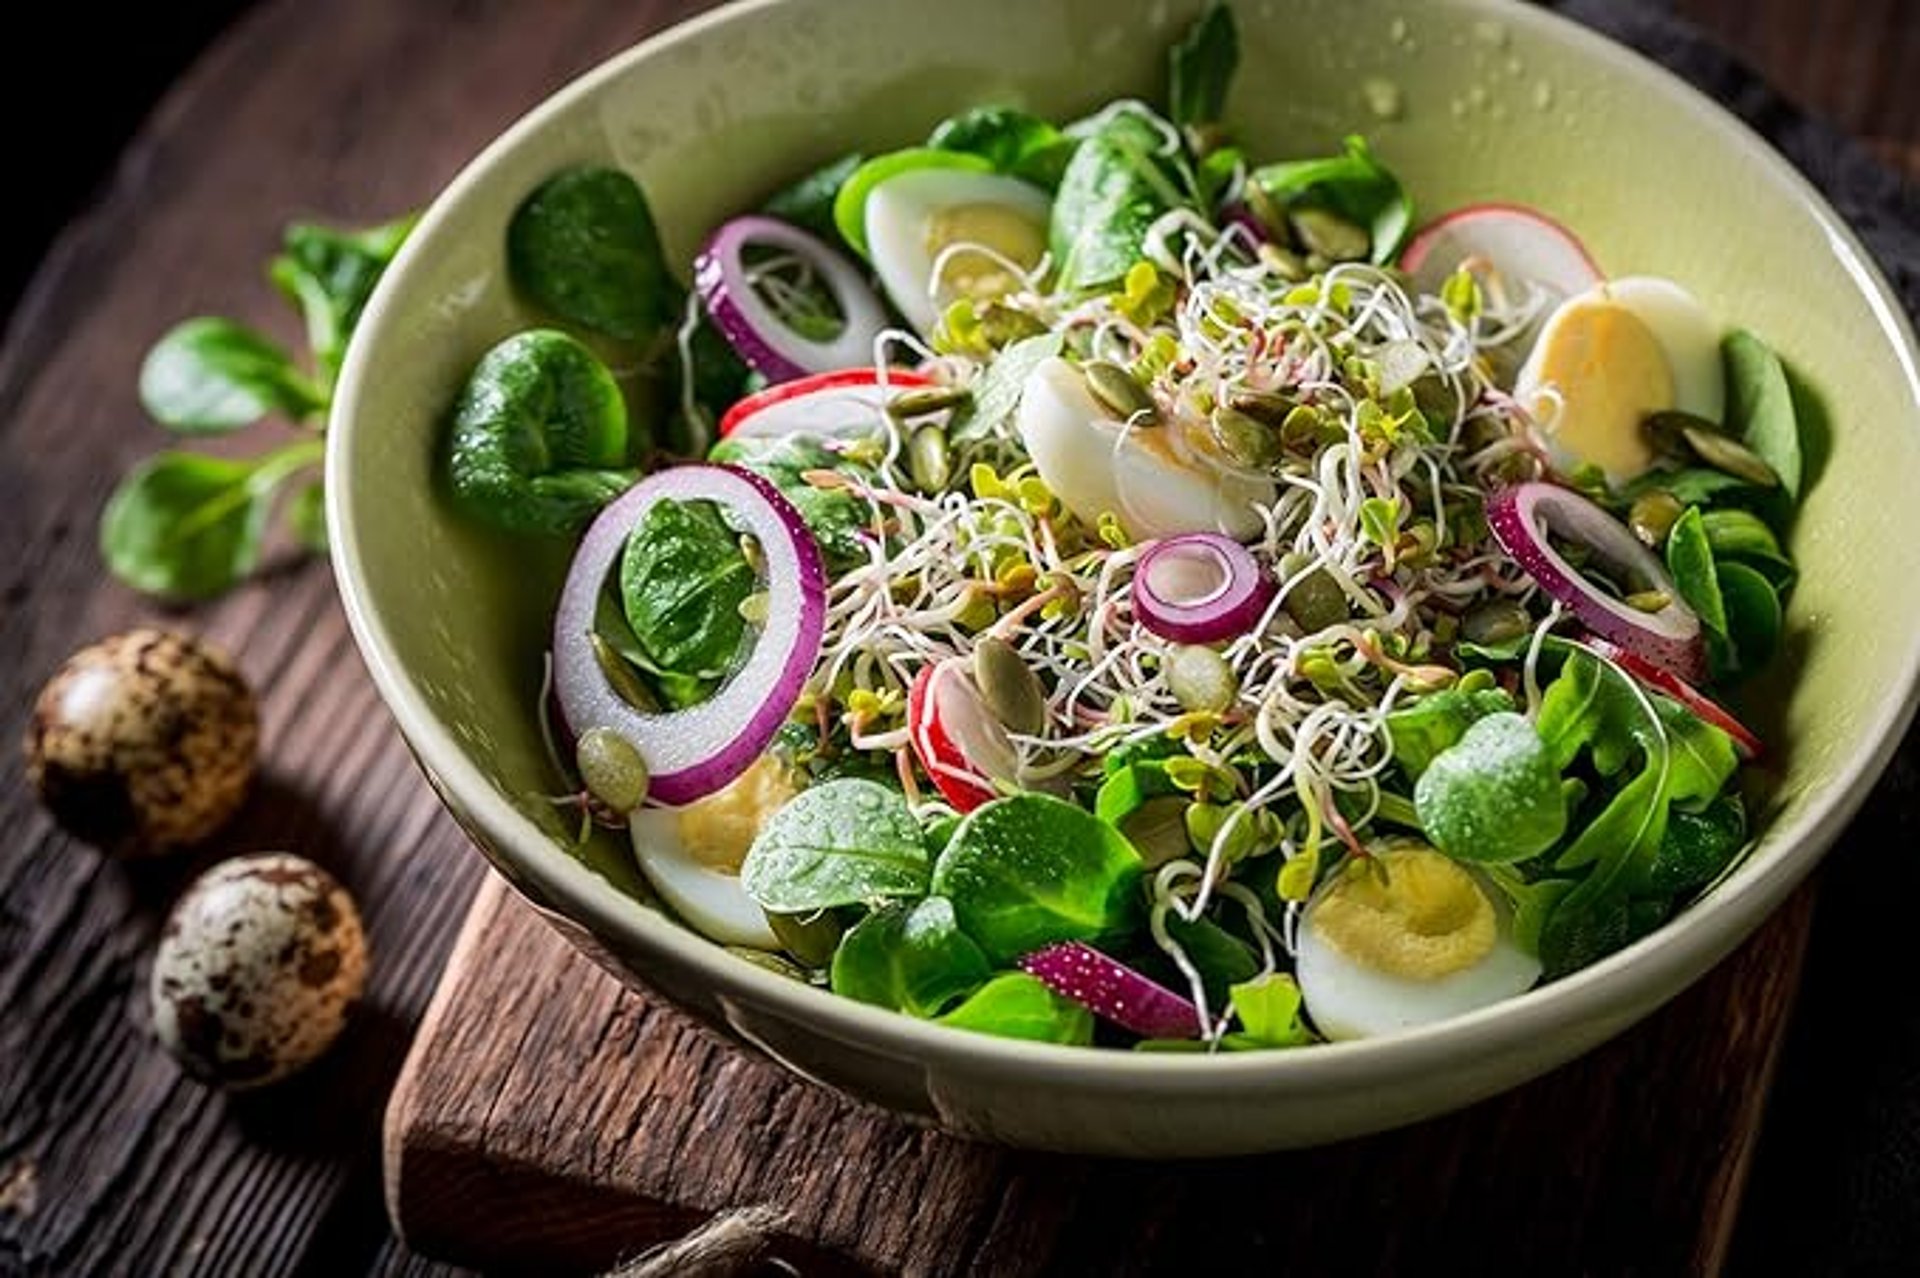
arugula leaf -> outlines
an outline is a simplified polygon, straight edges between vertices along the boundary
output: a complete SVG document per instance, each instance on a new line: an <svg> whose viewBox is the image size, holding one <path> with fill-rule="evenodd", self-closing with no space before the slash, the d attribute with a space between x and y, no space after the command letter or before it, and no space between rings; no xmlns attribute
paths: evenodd
<svg viewBox="0 0 1920 1278"><path fill-rule="evenodd" d="M956 416L949 429L950 441L954 444L970 443L990 436L1005 423L1011 422L1018 408L1027 381L1040 364L1059 353L1064 343L1064 333L1052 331L1021 339L1009 344L989 363L971 387L972 397Z"/></svg>
<svg viewBox="0 0 1920 1278"><path fill-rule="evenodd" d="M1234 986L1230 993L1231 1003L1240 1020L1244 1034L1262 1046L1287 1047L1304 1045L1314 1040L1301 1018L1302 994L1293 976L1282 972L1272 972Z"/></svg>
<svg viewBox="0 0 1920 1278"><path fill-rule="evenodd" d="M1666 797L1680 803L1706 799L1717 793L1737 767L1738 757L1727 734L1692 714L1677 702L1651 691L1644 694L1659 719L1660 731L1654 729L1631 681L1585 650L1570 652L1558 677L1546 689L1535 725L1557 770L1565 770L1583 747L1590 751L1596 771L1608 778L1616 775L1637 755L1650 765L1657 764L1663 745L1668 757Z"/></svg>
<svg viewBox="0 0 1920 1278"><path fill-rule="evenodd" d="M327 393L299 371L285 349L253 330L227 319L203 317L184 321L168 332L147 354L139 376L139 393L144 409L165 427L182 434L219 434L245 427L277 411L299 422L315 417L327 406Z"/></svg>
<svg viewBox="0 0 1920 1278"><path fill-rule="evenodd" d="M682 292L671 276L651 210L638 184L628 174L613 168L585 166L562 170L535 189L517 208L507 228L508 269L516 287L539 306L572 323L622 341L644 344L673 327L680 317Z"/></svg>
<svg viewBox="0 0 1920 1278"><path fill-rule="evenodd" d="M841 239L834 217L834 203L839 190L864 161L862 154L855 152L840 157L771 196L762 206L762 212L799 227L831 243Z"/></svg>
<svg viewBox="0 0 1920 1278"><path fill-rule="evenodd" d="M842 937L831 963L831 987L836 994L922 1017L935 1016L979 987L992 973L980 948L959 929L951 903L937 895L912 903L901 902L883 906L859 922Z"/></svg>
<svg viewBox="0 0 1920 1278"><path fill-rule="evenodd" d="M1068 292L1090 291L1118 284L1141 255L1147 230L1159 216L1184 202L1158 158L1167 140L1142 109L1119 113L1082 141L1068 164L1054 200L1049 237L1050 251L1058 270L1057 287Z"/></svg>
<svg viewBox="0 0 1920 1278"><path fill-rule="evenodd" d="M1058 186L1068 162L1079 143L1049 122L1024 111L1004 106L979 106L938 124L926 143L932 149L972 154L985 159L995 171L1016 176L1051 192Z"/></svg>
<svg viewBox="0 0 1920 1278"><path fill-rule="evenodd" d="M800 793L768 819L742 862L741 885L765 909L782 913L806 913L839 906L926 895L928 882L927 857L919 826L900 793L869 779L845 778L822 783Z"/></svg>
<svg viewBox="0 0 1920 1278"><path fill-rule="evenodd" d="M1512 698L1498 687L1463 690L1457 687L1431 694L1387 715L1385 721L1394 758L1409 778L1416 781L1437 755L1454 745L1476 720L1515 708Z"/></svg>
<svg viewBox="0 0 1920 1278"><path fill-rule="evenodd" d="M1038 793L1025 793L988 802L970 812L934 865L932 892L949 898L964 930L975 939L996 964L1008 963L1047 944L1068 940L1094 941L1122 936L1138 922L1142 863L1137 853L1114 827L1072 803Z"/></svg>
<svg viewBox="0 0 1920 1278"><path fill-rule="evenodd" d="M983 172L992 171L992 165L982 157L964 152L922 147L892 152L864 161L840 185L834 201L833 218L841 238L863 257L869 255L865 227L865 205L872 190L883 182L900 174L923 168L953 168Z"/></svg>
<svg viewBox="0 0 1920 1278"><path fill-rule="evenodd" d="M1291 161L1267 165L1253 171L1249 178L1268 197L1283 206L1298 202L1310 207L1325 207L1350 222L1371 230L1371 261L1381 265L1394 259L1412 223L1414 205L1397 178L1374 158L1364 138L1354 135L1345 138L1343 155L1328 158Z"/></svg>
<svg viewBox="0 0 1920 1278"><path fill-rule="evenodd" d="M1475 721L1455 744L1435 756L1415 785L1414 801L1422 829L1434 846L1459 861L1500 863L1523 860L1544 851L1560 838L1566 827L1566 806L1558 770L1538 732L1522 715L1503 710Z"/></svg>
<svg viewBox="0 0 1920 1278"><path fill-rule="evenodd" d="M1082 1005L1054 993L1038 979L1021 971L996 976L949 1013L937 1018L940 1024L1004 1037L1085 1046L1093 1041L1093 1014Z"/></svg>
<svg viewBox="0 0 1920 1278"><path fill-rule="evenodd" d="M713 502L661 500L652 504L629 536L621 560L621 590L624 614L653 670L713 680L726 674L738 658L748 626L739 607L757 587L757 576L739 549L738 539Z"/></svg>
<svg viewBox="0 0 1920 1278"><path fill-rule="evenodd" d="M1736 329L1723 340L1722 351L1728 394L1727 424L1746 446L1770 466L1779 477L1781 489L1791 498L1798 498L1802 481L1803 461L1798 434L1797 417L1785 371L1777 355L1753 333Z"/></svg>
<svg viewBox="0 0 1920 1278"><path fill-rule="evenodd" d="M148 593L179 600L205 599L223 593L254 570L260 554L276 488L296 471L321 461L322 444L306 439L256 460L233 460L180 452L163 452L150 457L125 476L108 501L100 524L100 550L110 570L124 583Z"/></svg>
<svg viewBox="0 0 1920 1278"><path fill-rule="evenodd" d="M1215 0L1169 52L1168 117L1179 126L1202 126L1218 122L1223 116L1225 100L1239 60L1238 34L1232 11L1227 5Z"/></svg>
<svg viewBox="0 0 1920 1278"><path fill-rule="evenodd" d="M283 253L270 262L269 277L302 311L316 363L328 386L341 368L350 338L377 283L412 230L419 215L410 214L391 222L351 233L313 224L294 223L285 230Z"/></svg>

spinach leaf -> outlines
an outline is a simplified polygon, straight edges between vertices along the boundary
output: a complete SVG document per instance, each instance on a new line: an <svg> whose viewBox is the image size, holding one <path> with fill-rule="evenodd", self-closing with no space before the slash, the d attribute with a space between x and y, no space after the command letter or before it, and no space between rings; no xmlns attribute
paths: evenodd
<svg viewBox="0 0 1920 1278"><path fill-rule="evenodd" d="M1717 561L1729 559L1739 560L1758 571L1780 590L1789 587L1797 575L1794 565L1765 521L1746 509L1703 510L1701 521L1708 543Z"/></svg>
<svg viewBox="0 0 1920 1278"><path fill-rule="evenodd" d="M634 481L635 472L625 469L629 445L628 414L619 388L608 369L578 341L556 330L533 329L508 338L483 355L455 404L444 460L453 499L472 517L514 532L555 534L574 531Z"/></svg>
<svg viewBox="0 0 1920 1278"><path fill-rule="evenodd" d="M1314 1040L1301 1018L1302 996L1295 979L1287 973L1273 972L1233 986L1230 1000L1246 1036L1263 1046L1274 1047L1301 1046Z"/></svg>
<svg viewBox="0 0 1920 1278"><path fill-rule="evenodd" d="M845 934L832 958L831 987L836 994L922 1017L933 1017L983 984L992 972L980 948L960 930L950 902L936 896L912 903L891 903L868 915Z"/></svg>
<svg viewBox="0 0 1920 1278"><path fill-rule="evenodd" d="M761 206L764 213L799 227L832 244L841 238L834 220L834 203L839 190L863 162L863 157L856 152L842 156L773 195Z"/></svg>
<svg viewBox="0 0 1920 1278"><path fill-rule="evenodd" d="M1666 547L1666 562L1675 586L1684 602L1698 614L1708 634L1709 648L1718 667L1729 656L1727 620L1712 549L1698 507L1692 507L1685 512L1670 530Z"/></svg>
<svg viewBox="0 0 1920 1278"><path fill-rule="evenodd" d="M1641 889L1653 895L1673 897L1704 888L1722 873L1746 843L1747 825L1744 805L1737 795L1723 795L1698 812L1677 808L1670 811L1665 835Z"/></svg>
<svg viewBox="0 0 1920 1278"><path fill-rule="evenodd" d="M320 481L316 479L297 490L288 501L284 515L289 532L302 547L316 554L325 554L330 549L324 509L324 490Z"/></svg>
<svg viewBox="0 0 1920 1278"><path fill-rule="evenodd" d="M651 505L628 537L620 564L623 612L653 671L715 680L729 672L740 654L748 627L739 607L758 586L757 576L740 550L737 537L713 502L661 500Z"/></svg>
<svg viewBox="0 0 1920 1278"><path fill-rule="evenodd" d="M1346 137L1342 156L1269 164L1253 171L1249 178L1267 197L1284 206L1298 202L1308 207L1322 207L1371 232L1371 261L1381 265L1394 259L1412 223L1414 205L1397 178L1374 158L1364 138L1357 135Z"/></svg>
<svg viewBox="0 0 1920 1278"><path fill-rule="evenodd" d="M1472 724L1482 718L1514 709L1512 697L1497 687L1463 691L1456 687L1423 697L1408 707L1391 712L1385 719L1393 756L1409 778L1417 780L1434 758L1457 742Z"/></svg>
<svg viewBox="0 0 1920 1278"><path fill-rule="evenodd" d="M990 437L1013 420L1028 380L1041 363L1059 353L1064 343L1064 334L1054 331L1020 339L1003 348L971 386L972 396L958 412L949 429L951 443L964 444Z"/></svg>
<svg viewBox="0 0 1920 1278"><path fill-rule="evenodd" d="M622 171L601 167L577 167L561 171L536 188L515 211L507 231L508 266L514 285L539 306L574 324L623 341L643 344L672 328L679 318L681 291L669 272L653 216L638 183Z"/></svg>
<svg viewBox="0 0 1920 1278"><path fill-rule="evenodd" d="M321 460L322 444L309 439L254 460L233 460L180 452L156 453L125 476L106 504L100 527L100 550L113 575L134 588L175 600L205 599L224 592L254 570L259 558L276 488L292 474Z"/></svg>
<svg viewBox="0 0 1920 1278"><path fill-rule="evenodd" d="M1455 744L1436 755L1415 784L1414 801L1423 831L1437 848L1459 861L1501 863L1518 861L1541 853L1559 839L1566 826L1566 806L1558 771L1541 737L1522 715L1502 710L1473 722Z"/></svg>
<svg viewBox="0 0 1920 1278"><path fill-rule="evenodd" d="M1209 1000L1215 1004L1228 997L1232 987L1255 979L1260 973L1260 962L1252 946L1206 916L1189 921L1176 911L1169 911L1165 919L1166 930L1200 974ZM1155 946L1135 965L1151 972L1156 970L1172 988L1184 988L1184 978Z"/></svg>
<svg viewBox="0 0 1920 1278"><path fill-rule="evenodd" d="M869 508L844 490L815 488L802 477L808 470L831 470L865 479L870 477L867 469L848 462L844 455L829 450L814 436L796 434L778 437L733 437L720 441L709 454L710 460L741 466L770 480L795 507L813 534L830 574L838 574L869 560L866 532L871 519Z"/></svg>
<svg viewBox="0 0 1920 1278"><path fill-rule="evenodd" d="M1222 119L1225 101L1239 58L1237 29L1230 7L1215 0L1181 39L1169 50L1169 118L1179 126L1201 126L1215 123Z"/></svg>
<svg viewBox="0 0 1920 1278"><path fill-rule="evenodd" d="M928 887L928 861L919 826L900 793L869 779L843 778L822 783L800 793L768 819L742 862L741 886L766 909L781 913L804 913L841 906L925 895Z"/></svg>
<svg viewBox="0 0 1920 1278"><path fill-rule="evenodd" d="M1621 486L1617 495L1619 502L1628 505L1649 492L1662 491L1670 494L1683 505L1705 506L1716 501L1734 496L1747 497L1764 492L1746 480L1725 472L1703 468L1683 468L1675 470L1658 469L1649 471Z"/></svg>
<svg viewBox="0 0 1920 1278"><path fill-rule="evenodd" d="M938 1018L940 1024L1004 1037L1084 1046L1093 1042L1093 1017L1088 1008L1054 993L1038 979L1021 971L996 976L953 1010Z"/></svg>
<svg viewBox="0 0 1920 1278"><path fill-rule="evenodd" d="M1749 674L1763 668L1777 650L1784 623L1782 606L1776 589L1762 573L1742 562L1726 561L1718 564L1717 571L1736 671Z"/></svg>
<svg viewBox="0 0 1920 1278"><path fill-rule="evenodd" d="M1789 497L1798 498L1804 469L1796 413L1784 369L1776 354L1753 333L1736 329L1723 341L1722 350L1728 394L1727 426L1779 476L1781 487Z"/></svg>
<svg viewBox="0 0 1920 1278"><path fill-rule="evenodd" d="M1053 206L1049 237L1050 251L1057 268L1057 288L1067 292L1091 291L1119 283L1141 255L1146 231L1159 216L1184 202L1158 157L1168 140L1141 109L1119 113L1082 141L1065 169Z"/></svg>
<svg viewBox="0 0 1920 1278"><path fill-rule="evenodd" d="M964 152L923 147L900 150L866 160L845 179L836 194L833 211L834 222L842 239L863 257L869 253L865 229L865 205L873 189L890 178L921 168L952 168L984 172L992 170L992 165L982 157Z"/></svg>
<svg viewBox="0 0 1920 1278"><path fill-rule="evenodd" d="M1001 106L977 107L939 123L926 143L933 149L972 154L985 159L995 171L1016 176L1051 192L1058 186L1067 164L1078 144L1048 121L1018 109Z"/></svg>
<svg viewBox="0 0 1920 1278"><path fill-rule="evenodd" d="M289 225L283 238L283 252L270 263L269 277L302 311L317 366L329 386L341 367L349 340L374 289L416 223L418 215L408 215L389 223L355 232L344 232L313 224Z"/></svg>
<svg viewBox="0 0 1920 1278"><path fill-rule="evenodd" d="M1094 941L1122 936L1138 922L1142 860L1117 829L1076 805L1042 794L1026 793L991 801L971 811L934 866L933 891L950 899L961 924L996 964L1008 963L1049 943L1068 940Z"/></svg>
<svg viewBox="0 0 1920 1278"><path fill-rule="evenodd" d="M1117 825L1152 799L1180 793L1179 787L1169 777L1163 760L1141 760L1108 772L1096 793L1094 812L1102 820Z"/></svg>
<svg viewBox="0 0 1920 1278"><path fill-rule="evenodd" d="M139 376L139 393L144 409L165 427L182 434L217 434L243 428L277 411L299 422L315 417L327 406L327 393L299 371L285 350L261 334L227 319L204 317L184 321L166 334L147 354Z"/></svg>

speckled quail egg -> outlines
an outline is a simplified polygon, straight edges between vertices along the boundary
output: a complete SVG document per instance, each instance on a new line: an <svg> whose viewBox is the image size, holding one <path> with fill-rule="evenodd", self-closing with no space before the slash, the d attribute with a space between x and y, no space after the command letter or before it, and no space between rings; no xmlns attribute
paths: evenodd
<svg viewBox="0 0 1920 1278"><path fill-rule="evenodd" d="M74 654L44 687L34 707L24 741L27 777L54 818L73 835L118 855L161 853L202 839L226 822L242 804L254 769L259 722L253 693L227 656L196 639L143 628L105 639Z"/></svg>
<svg viewBox="0 0 1920 1278"><path fill-rule="evenodd" d="M161 1043L193 1078L228 1089L248 1088L276 1081L308 1065L332 1044L363 989L367 964L366 942L354 903L344 888L317 864L287 853L263 853L229 860L204 873L180 898L165 925L152 970L150 992L153 1027Z"/></svg>

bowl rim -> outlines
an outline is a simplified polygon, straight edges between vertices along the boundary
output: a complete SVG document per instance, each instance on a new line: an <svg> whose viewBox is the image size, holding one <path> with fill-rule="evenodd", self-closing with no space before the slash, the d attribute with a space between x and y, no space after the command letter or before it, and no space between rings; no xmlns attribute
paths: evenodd
<svg viewBox="0 0 1920 1278"><path fill-rule="evenodd" d="M334 571L352 634L379 692L424 770L491 839L499 857L538 888L550 907L599 938L621 937L619 947L662 952L717 996L767 1006L836 1040L921 1063L987 1071L1007 1081L1063 1082L1094 1092L1195 1096L1229 1086L1241 1092L1353 1087L1585 1022L1609 1020L1625 1008L1648 1010L1667 1000L1746 937L1817 862L1865 800L1897 748L1920 700L1920 631L1906 639L1902 676L1885 697L1835 781L1811 798L1765 861L1749 858L1707 896L1646 937L1563 979L1463 1016L1383 1037L1316 1045L1309 1051L1191 1055L1110 1050L1025 1041L954 1029L848 999L763 969L627 895L564 850L492 785L400 664L389 629L360 583L364 550L353 518L351 455L377 340L351 343L330 414L325 482ZM1905 309L1855 233L1800 171L1749 126L1677 75L1621 44L1553 11L1492 0L1455 0L1462 8L1550 37L1667 97L1733 146L1755 151L1772 180L1809 210L1899 358L1907 395L1920 406L1920 347ZM507 155L560 114L669 48L755 17L790 0L739 0L670 27L596 65L532 107L474 157L434 199L364 309L360 333L378 333L418 273L434 232Z"/></svg>

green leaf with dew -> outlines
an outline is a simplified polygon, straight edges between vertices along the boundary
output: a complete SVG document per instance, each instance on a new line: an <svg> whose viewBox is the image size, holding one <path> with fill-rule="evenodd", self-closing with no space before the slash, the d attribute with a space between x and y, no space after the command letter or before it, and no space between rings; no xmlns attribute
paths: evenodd
<svg viewBox="0 0 1920 1278"><path fill-rule="evenodd" d="M783 913L805 913L842 906L924 896L928 885L928 859L919 825L900 793L871 779L845 778L821 783L798 794L766 821L741 865L741 886L767 910Z"/></svg>
<svg viewBox="0 0 1920 1278"><path fill-rule="evenodd" d="M915 902L895 902L880 907L846 932L833 955L830 986L836 994L921 1017L936 1016L989 980L991 969L979 947L960 930L950 902L934 895Z"/></svg>

